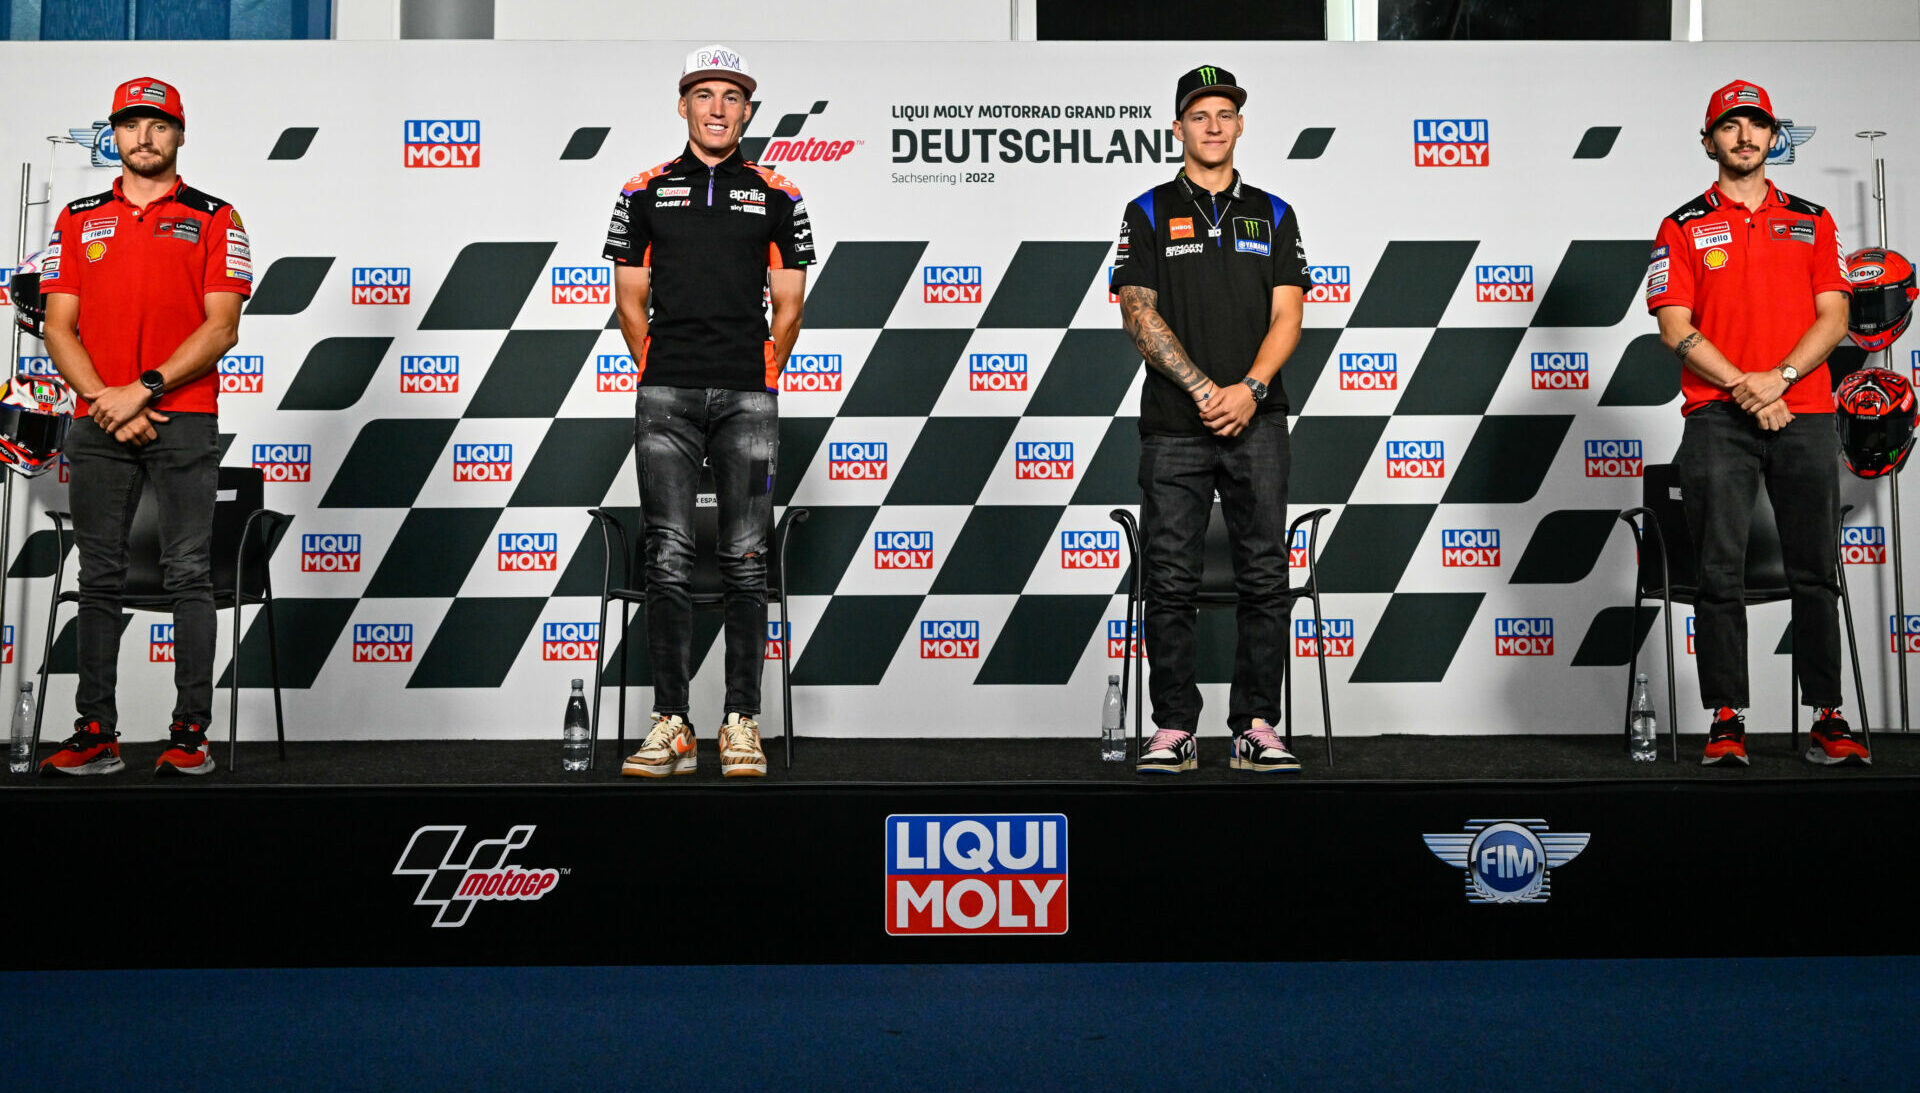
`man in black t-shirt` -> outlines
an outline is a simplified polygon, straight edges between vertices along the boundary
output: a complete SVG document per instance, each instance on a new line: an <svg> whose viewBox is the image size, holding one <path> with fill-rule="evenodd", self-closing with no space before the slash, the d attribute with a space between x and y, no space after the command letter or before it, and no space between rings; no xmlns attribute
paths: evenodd
<svg viewBox="0 0 1920 1093"><path fill-rule="evenodd" d="M1195 679L1195 598L1201 585L1205 534L1217 491L1231 540L1237 598L1237 646L1228 713L1232 768L1275 773L1300 769L1278 734L1288 606L1287 480L1290 462L1285 395L1277 373L1298 344L1308 275L1295 212L1283 199L1246 184L1232 165L1246 93L1224 69L1204 65L1179 78L1173 131L1185 150L1181 173L1130 202L1124 214L1114 281L1125 327L1149 366L1142 392L1141 518L1146 586L1145 635L1155 732L1138 763L1141 772L1174 773L1198 766L1195 739L1202 700Z"/></svg>

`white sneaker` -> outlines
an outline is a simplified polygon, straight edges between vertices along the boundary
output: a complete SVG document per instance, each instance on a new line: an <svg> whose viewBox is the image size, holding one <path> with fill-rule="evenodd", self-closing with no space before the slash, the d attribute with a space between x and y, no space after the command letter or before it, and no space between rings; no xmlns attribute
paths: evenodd
<svg viewBox="0 0 1920 1093"><path fill-rule="evenodd" d="M757 723L752 717L730 712L719 730L722 771L723 777L757 777L766 775L767 767Z"/></svg>
<svg viewBox="0 0 1920 1093"><path fill-rule="evenodd" d="M652 716L652 728L639 750L624 761L621 774L656 778L679 774L692 774L696 769L697 741L693 727L679 715L663 715L655 711Z"/></svg>

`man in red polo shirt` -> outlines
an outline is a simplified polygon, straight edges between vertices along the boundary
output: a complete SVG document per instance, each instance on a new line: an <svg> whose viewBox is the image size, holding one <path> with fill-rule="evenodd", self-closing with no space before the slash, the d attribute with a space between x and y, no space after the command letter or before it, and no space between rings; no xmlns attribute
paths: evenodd
<svg viewBox="0 0 1920 1093"><path fill-rule="evenodd" d="M1675 459L1691 536L1699 552L1695 645L1702 700L1713 712L1703 763L1746 765L1744 709L1748 703L1748 652L1744 592L1745 555L1754 496L1763 482L1775 510L1792 605L1793 660L1804 702L1818 711L1806 759L1821 764L1868 763L1871 757L1841 716L1840 637L1838 618L1839 459L1826 357L1846 332L1850 288L1834 222L1825 208L1783 192L1766 179L1765 162L1778 130L1767 92L1751 82L1736 79L1711 96L1701 136L1706 154L1718 164L1718 182L1661 222L1649 267L1647 298L1664 342L1682 363L1684 433Z"/></svg>
<svg viewBox="0 0 1920 1093"><path fill-rule="evenodd" d="M81 400L66 452L71 468L69 498L80 565L76 732L41 767L43 773L104 774L122 769L115 697L128 527L143 488L154 489L161 520L163 585L174 598L176 699L168 743L156 765L156 773L205 774L215 767L208 744L216 627L209 557L218 463L216 363L236 343L241 303L253 286L250 244L239 216L226 202L184 185L175 166L184 139L184 110L177 88L147 76L121 84L109 115L123 167L111 190L72 202L58 216L39 282L46 301L45 342L57 368Z"/></svg>

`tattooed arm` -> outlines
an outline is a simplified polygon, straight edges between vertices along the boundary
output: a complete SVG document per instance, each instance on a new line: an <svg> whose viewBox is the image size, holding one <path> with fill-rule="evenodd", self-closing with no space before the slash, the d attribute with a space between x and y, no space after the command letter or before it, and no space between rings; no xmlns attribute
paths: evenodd
<svg viewBox="0 0 1920 1093"><path fill-rule="evenodd" d="M1206 400L1214 392L1214 384L1192 360L1157 310L1158 293L1153 290L1137 286L1122 286L1119 290L1123 326L1149 366L1182 388L1197 402Z"/></svg>

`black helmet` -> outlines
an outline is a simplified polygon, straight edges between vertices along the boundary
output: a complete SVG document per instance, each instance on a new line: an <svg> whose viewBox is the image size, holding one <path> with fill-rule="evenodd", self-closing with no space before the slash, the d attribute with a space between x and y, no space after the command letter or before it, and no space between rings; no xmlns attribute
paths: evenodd
<svg viewBox="0 0 1920 1093"><path fill-rule="evenodd" d="M36 338L42 337L45 314L44 302L39 286L43 251L29 256L13 271L8 288L15 311L16 324L23 330Z"/></svg>
<svg viewBox="0 0 1920 1093"><path fill-rule="evenodd" d="M1888 348L1905 330L1915 298L1920 295L1913 266L1898 252L1882 248L1856 250L1845 259L1846 275L1852 287L1849 309L1849 332L1855 344L1870 352Z"/></svg>
<svg viewBox="0 0 1920 1093"><path fill-rule="evenodd" d="M1864 368L1849 375L1836 390L1837 422L1843 458L1849 470L1859 477L1874 478L1898 471L1913 445L1917 402L1910 382L1896 372L1880 368Z"/></svg>

